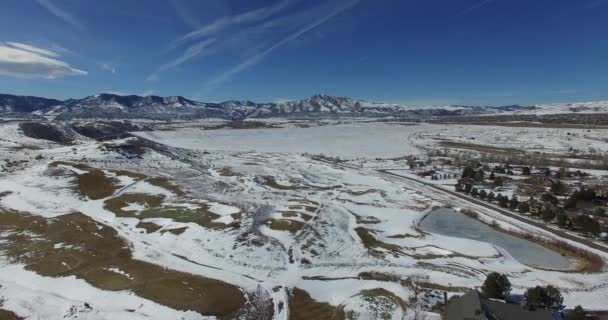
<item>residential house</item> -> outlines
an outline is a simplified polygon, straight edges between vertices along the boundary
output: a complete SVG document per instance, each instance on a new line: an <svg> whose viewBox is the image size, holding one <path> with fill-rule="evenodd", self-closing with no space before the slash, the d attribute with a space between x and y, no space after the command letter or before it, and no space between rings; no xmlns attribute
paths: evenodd
<svg viewBox="0 0 608 320"><path fill-rule="evenodd" d="M533 311L524 309L520 304L510 304L500 301L488 299L484 297L476 290L472 290L462 296L458 297L452 297L448 302L446 310L446 314L447 320L554 320L553 316L551 312L547 310L541 309Z"/></svg>

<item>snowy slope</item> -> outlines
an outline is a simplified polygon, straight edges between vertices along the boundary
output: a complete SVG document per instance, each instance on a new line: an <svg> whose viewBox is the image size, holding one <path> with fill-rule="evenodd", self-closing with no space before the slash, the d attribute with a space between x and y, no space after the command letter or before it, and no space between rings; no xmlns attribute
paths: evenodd
<svg viewBox="0 0 608 320"><path fill-rule="evenodd" d="M608 113L608 101L592 101L590 102L562 103L546 104L539 104L532 106L523 108L513 111L506 112L503 114L528 115L548 115L552 114L587 113Z"/></svg>

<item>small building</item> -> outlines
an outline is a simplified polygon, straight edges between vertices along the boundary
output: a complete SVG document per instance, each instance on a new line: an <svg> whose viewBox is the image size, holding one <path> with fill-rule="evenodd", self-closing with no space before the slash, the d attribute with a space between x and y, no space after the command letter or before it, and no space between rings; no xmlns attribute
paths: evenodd
<svg viewBox="0 0 608 320"><path fill-rule="evenodd" d="M510 304L495 300L488 299L484 297L476 290L472 290L462 296L458 297L452 297L448 302L446 310L446 314L447 320L553 320L553 314L548 310L540 309L535 311L525 310L520 304Z"/></svg>
<svg viewBox="0 0 608 320"><path fill-rule="evenodd" d="M416 174L421 177L425 177L434 175L437 172L434 170L426 170L428 171L417 172Z"/></svg>

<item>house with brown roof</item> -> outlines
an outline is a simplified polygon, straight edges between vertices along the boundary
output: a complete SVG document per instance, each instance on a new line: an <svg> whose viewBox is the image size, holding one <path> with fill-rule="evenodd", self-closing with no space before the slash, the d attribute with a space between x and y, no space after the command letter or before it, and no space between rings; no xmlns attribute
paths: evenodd
<svg viewBox="0 0 608 320"><path fill-rule="evenodd" d="M458 297L452 297L448 302L446 310L447 320L554 320L552 313L548 310L541 309L533 311L524 309L520 304L511 304L495 300L488 299L484 297L476 290L472 290L462 296Z"/></svg>

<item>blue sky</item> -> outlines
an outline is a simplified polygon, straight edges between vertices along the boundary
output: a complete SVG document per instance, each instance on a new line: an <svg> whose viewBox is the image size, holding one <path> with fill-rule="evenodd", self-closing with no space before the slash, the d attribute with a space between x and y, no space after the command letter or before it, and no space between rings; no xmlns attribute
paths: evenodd
<svg viewBox="0 0 608 320"><path fill-rule="evenodd" d="M129 94L181 95L202 101L247 100L262 102L305 98L317 93L346 96L374 101L416 104L456 104L489 105L524 104L608 99L608 0L203 0L4 0L0 14L0 92L61 98L77 98L102 92Z"/></svg>

